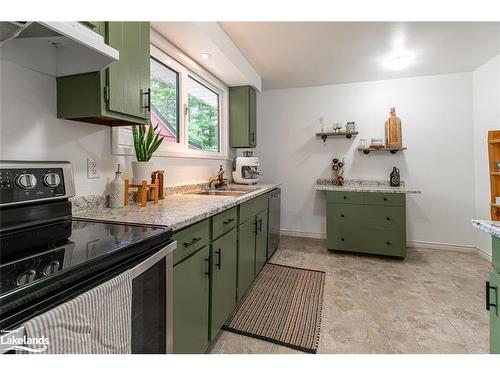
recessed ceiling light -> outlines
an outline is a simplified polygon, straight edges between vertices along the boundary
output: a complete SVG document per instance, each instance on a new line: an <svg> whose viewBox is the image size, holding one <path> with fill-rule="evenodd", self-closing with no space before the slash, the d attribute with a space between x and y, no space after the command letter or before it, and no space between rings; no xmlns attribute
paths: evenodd
<svg viewBox="0 0 500 375"><path fill-rule="evenodd" d="M204 60L209 60L211 57L212 56L208 53L201 53L200 56L201 59Z"/></svg>
<svg viewBox="0 0 500 375"><path fill-rule="evenodd" d="M383 65L388 69L397 71L405 68L409 66L413 59L413 57L409 55L400 55L398 56L392 57L384 61Z"/></svg>

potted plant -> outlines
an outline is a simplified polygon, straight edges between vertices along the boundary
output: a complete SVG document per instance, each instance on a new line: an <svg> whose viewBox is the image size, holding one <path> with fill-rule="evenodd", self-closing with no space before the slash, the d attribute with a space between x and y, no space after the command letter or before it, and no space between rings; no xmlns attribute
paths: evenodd
<svg viewBox="0 0 500 375"><path fill-rule="evenodd" d="M142 184L142 181L150 181L152 170L153 169L150 160L153 154L161 144L163 140L163 136L161 136L159 131L157 132L159 126L158 123L154 129L151 123L148 128L144 125L134 125L132 128L132 132L136 157L138 161L132 161L132 171L133 173L132 184Z"/></svg>

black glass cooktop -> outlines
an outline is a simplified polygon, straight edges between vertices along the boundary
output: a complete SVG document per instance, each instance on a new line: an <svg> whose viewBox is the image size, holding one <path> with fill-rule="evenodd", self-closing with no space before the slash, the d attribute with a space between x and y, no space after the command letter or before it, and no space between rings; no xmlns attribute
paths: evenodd
<svg viewBox="0 0 500 375"><path fill-rule="evenodd" d="M59 221L1 235L0 240L0 298L24 288L37 285L42 282L46 284L48 280L64 273L68 273L109 260L122 260L127 257L149 249L171 238L171 230L166 227L116 223L73 219L65 219Z"/></svg>

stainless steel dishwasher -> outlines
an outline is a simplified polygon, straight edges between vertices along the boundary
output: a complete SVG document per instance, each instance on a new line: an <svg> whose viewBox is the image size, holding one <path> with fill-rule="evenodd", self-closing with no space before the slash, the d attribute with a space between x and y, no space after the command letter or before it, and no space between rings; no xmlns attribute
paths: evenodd
<svg viewBox="0 0 500 375"><path fill-rule="evenodd" d="M267 259L269 260L277 249L279 245L280 239L280 224L281 202L281 188L276 188L269 193L268 198L268 224L269 228L268 233L268 238Z"/></svg>

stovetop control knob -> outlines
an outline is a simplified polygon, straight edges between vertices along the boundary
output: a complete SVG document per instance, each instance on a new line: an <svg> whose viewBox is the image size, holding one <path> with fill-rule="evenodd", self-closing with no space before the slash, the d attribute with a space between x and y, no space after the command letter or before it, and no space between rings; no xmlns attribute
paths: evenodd
<svg viewBox="0 0 500 375"><path fill-rule="evenodd" d="M43 176L43 182L47 187L52 188L58 187L61 181L61 180L58 174L56 173L48 173Z"/></svg>
<svg viewBox="0 0 500 375"><path fill-rule="evenodd" d="M31 282L35 279L36 275L36 271L34 270L28 270L20 275L17 279L17 285L20 286L25 285Z"/></svg>
<svg viewBox="0 0 500 375"><path fill-rule="evenodd" d="M37 179L36 178L33 174L25 173L24 174L20 174L16 179L16 184L19 188L26 189L31 189L35 187L37 183Z"/></svg>
<svg viewBox="0 0 500 375"><path fill-rule="evenodd" d="M43 270L43 274L46 276L50 275L58 271L60 263L57 261L52 261L52 262L45 266Z"/></svg>

